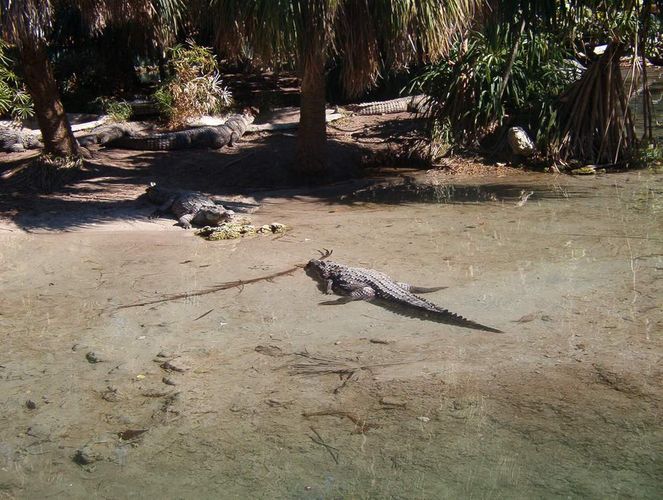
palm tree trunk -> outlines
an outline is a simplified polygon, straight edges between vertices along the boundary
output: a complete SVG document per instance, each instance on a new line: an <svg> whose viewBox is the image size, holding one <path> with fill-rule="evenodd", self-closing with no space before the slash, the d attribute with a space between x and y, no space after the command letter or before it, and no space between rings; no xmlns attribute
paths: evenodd
<svg viewBox="0 0 663 500"><path fill-rule="evenodd" d="M326 117L325 110L326 106L325 91L325 61L321 50L318 55L306 57L303 66L303 74L301 84L300 120L298 134L297 156L295 170L305 176L319 176L325 173L327 165L326 148Z"/></svg>
<svg viewBox="0 0 663 500"><path fill-rule="evenodd" d="M23 44L19 53L23 66L24 77L26 86L33 100L35 113L42 135L44 146L44 152L61 157L78 155L79 151L77 142L73 135L70 125L61 102L53 72L47 57L45 46L39 43L30 44Z"/></svg>

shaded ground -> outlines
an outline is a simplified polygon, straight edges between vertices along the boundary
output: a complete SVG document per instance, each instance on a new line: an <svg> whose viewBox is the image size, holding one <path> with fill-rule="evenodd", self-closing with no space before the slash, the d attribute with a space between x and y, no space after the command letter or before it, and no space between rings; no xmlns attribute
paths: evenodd
<svg viewBox="0 0 663 500"><path fill-rule="evenodd" d="M640 172L591 178L515 173L508 176L449 176L439 170L391 169L397 179L384 182L362 177L317 189L290 186L286 171L295 140L288 135L255 135L233 151L164 153L99 151L80 181L48 197L3 191L0 266L0 498L55 497L338 498L657 498L663 485L662 367L663 177ZM267 275L304 263L322 248L333 248L336 261L378 269L421 286L449 286L427 298L469 318L507 332L496 335L403 317L369 302L320 307L326 298L303 272L240 288L141 307L119 308L176 293L200 290L224 282ZM253 216L257 224L279 220L293 229L284 236L209 243L173 226L174 220L147 221L149 207L136 199L150 180L263 204ZM366 154L372 129L357 141L347 138L334 145L337 173L346 168L343 157ZM266 189L267 181L276 181L281 190ZM366 118L381 127L385 117Z"/></svg>
<svg viewBox="0 0 663 500"><path fill-rule="evenodd" d="M163 152L146 152L104 148L92 149L93 157L86 162L84 171L62 188L49 195L39 195L26 187L21 178L22 169L35 153L4 154L0 175L0 214L27 229L40 225L61 229L89 222L143 220L150 209L139 197L151 182L174 188L197 190L226 199L235 199L244 194L258 200L279 190L278 196L301 195L314 192L319 196L325 193L334 200L342 189L309 187L290 172L295 153L296 137L294 131L246 134L236 147L217 150L194 150ZM384 116L355 117L339 120L329 125L329 176L321 182L326 186L342 183L351 188L372 183L371 179L392 175L397 176L417 172L412 168L388 168L384 167L415 163L406 157L405 145L409 144L417 121L408 113ZM496 175L517 174L521 171L505 167L485 166L467 161L463 168L467 173ZM48 214L58 215L55 222Z"/></svg>

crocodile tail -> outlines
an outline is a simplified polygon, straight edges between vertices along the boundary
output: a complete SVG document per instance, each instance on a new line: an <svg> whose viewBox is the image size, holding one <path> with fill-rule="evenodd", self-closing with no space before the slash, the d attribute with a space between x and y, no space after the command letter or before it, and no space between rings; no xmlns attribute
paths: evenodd
<svg viewBox="0 0 663 500"><path fill-rule="evenodd" d="M426 319L446 324L494 333L504 333L501 330L478 323L436 305L420 297L414 296L422 303L418 304L413 304L403 300L387 300L383 301L383 305L397 313L412 317L417 317L420 319Z"/></svg>
<svg viewBox="0 0 663 500"><path fill-rule="evenodd" d="M429 311L436 315L440 315L440 319L448 319L451 324L462 327L495 333L504 333L503 331L475 322L455 313L439 307L436 311Z"/></svg>

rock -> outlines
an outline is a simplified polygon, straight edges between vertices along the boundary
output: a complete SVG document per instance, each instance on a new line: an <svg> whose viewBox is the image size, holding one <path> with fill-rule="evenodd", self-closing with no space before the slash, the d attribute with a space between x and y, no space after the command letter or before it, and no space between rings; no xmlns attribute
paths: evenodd
<svg viewBox="0 0 663 500"><path fill-rule="evenodd" d="M96 364L97 363L102 362L102 360L96 353L92 352L88 352L85 357L88 362L92 364Z"/></svg>
<svg viewBox="0 0 663 500"><path fill-rule="evenodd" d="M178 384L171 378L167 377L163 377L162 380L163 383L167 385L174 386Z"/></svg>
<svg viewBox="0 0 663 500"><path fill-rule="evenodd" d="M521 127L511 127L508 131L507 136L507 140L514 154L515 154L527 157L531 156L536 150L536 146L525 130Z"/></svg>
<svg viewBox="0 0 663 500"><path fill-rule="evenodd" d="M80 465L89 465L101 459L100 457L93 452L89 447L85 446L76 451L72 459L76 463Z"/></svg>
<svg viewBox="0 0 663 500"><path fill-rule="evenodd" d="M27 400L25 404L26 408L30 410L33 410L37 408L37 406L35 402L31 400Z"/></svg>
<svg viewBox="0 0 663 500"><path fill-rule="evenodd" d="M119 392L118 394L118 389L112 386L108 386L101 394L101 398L106 401L111 402L115 402L119 401L120 397Z"/></svg>
<svg viewBox="0 0 663 500"><path fill-rule="evenodd" d="M178 360L168 360L161 364L160 367L165 370L171 372L169 371L174 371L182 373L188 370L189 368L188 366L184 365L182 361Z"/></svg>
<svg viewBox="0 0 663 500"><path fill-rule="evenodd" d="M426 423L430 421L430 418L425 416L420 416L416 418L418 419L416 420L422 421L420 422Z"/></svg>
<svg viewBox="0 0 663 500"><path fill-rule="evenodd" d="M398 407L405 408L407 404L405 400L403 400L396 398L385 396L380 399L380 404L381 404L388 407Z"/></svg>
<svg viewBox="0 0 663 500"><path fill-rule="evenodd" d="M217 227L211 227L207 226L197 231L194 233L208 240L225 240L242 238L244 236L256 234L256 229L254 225L241 223L233 221L234 222L223 223Z"/></svg>

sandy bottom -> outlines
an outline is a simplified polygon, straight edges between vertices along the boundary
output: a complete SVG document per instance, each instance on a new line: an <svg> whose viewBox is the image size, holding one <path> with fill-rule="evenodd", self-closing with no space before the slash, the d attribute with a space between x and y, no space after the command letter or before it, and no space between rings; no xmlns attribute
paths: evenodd
<svg viewBox="0 0 663 500"><path fill-rule="evenodd" d="M618 174L590 179L536 175L463 181L427 173L415 183L360 190L343 198L315 195L262 196L254 223L282 222L293 228L284 236L209 243L165 221L148 222L140 205L83 208L75 204L77 220L63 208L15 216L0 229L0 498L89 497L234 498L658 498L663 487L663 310L663 177L644 173ZM427 286L448 286L426 298L473 320L504 330L505 334L492 334L400 316L373 303L320 306L326 298L303 271L238 288L135 307L125 306L282 271L313 258L321 248L332 248L334 261L382 270L399 280ZM522 192L534 194L520 204Z"/></svg>

